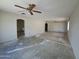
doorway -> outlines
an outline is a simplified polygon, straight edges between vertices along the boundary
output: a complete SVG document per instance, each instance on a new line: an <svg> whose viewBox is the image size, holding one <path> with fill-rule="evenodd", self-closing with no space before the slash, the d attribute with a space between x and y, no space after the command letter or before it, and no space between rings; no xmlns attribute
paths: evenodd
<svg viewBox="0 0 79 59"><path fill-rule="evenodd" d="M24 24L24 20L20 19L18 19L17 22L17 36L18 38L22 36L25 36Z"/></svg>
<svg viewBox="0 0 79 59"><path fill-rule="evenodd" d="M70 21L68 21L67 24L67 31L69 31Z"/></svg>
<svg viewBox="0 0 79 59"><path fill-rule="evenodd" d="M48 23L46 21L45 26L45 32L48 32Z"/></svg>

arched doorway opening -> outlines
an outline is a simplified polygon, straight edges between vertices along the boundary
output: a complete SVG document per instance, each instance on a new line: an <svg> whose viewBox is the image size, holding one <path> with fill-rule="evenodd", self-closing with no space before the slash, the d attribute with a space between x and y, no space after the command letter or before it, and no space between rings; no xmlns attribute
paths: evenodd
<svg viewBox="0 0 79 59"><path fill-rule="evenodd" d="M25 36L24 24L24 20L20 19L17 19L17 38L22 37L20 36Z"/></svg>
<svg viewBox="0 0 79 59"><path fill-rule="evenodd" d="M45 26L45 32L48 32L48 23L46 21Z"/></svg>

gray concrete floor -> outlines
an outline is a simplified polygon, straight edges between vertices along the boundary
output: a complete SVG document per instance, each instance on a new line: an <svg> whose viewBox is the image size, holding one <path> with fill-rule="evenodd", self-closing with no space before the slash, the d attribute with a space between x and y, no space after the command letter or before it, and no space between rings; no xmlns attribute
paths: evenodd
<svg viewBox="0 0 79 59"><path fill-rule="evenodd" d="M29 38L23 37L20 38L18 42L13 43L0 48L0 59L75 59L72 49L70 43L69 43L67 38L64 38L64 33L60 33L52 32L54 33L49 32L47 33L42 33L44 34L34 36Z"/></svg>

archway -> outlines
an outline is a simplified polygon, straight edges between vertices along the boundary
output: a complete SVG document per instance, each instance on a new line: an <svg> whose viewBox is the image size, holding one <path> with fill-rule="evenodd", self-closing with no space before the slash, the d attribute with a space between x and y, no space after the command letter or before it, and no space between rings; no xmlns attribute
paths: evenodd
<svg viewBox="0 0 79 59"><path fill-rule="evenodd" d="M24 24L24 20L20 19L18 19L17 22L17 36L18 38L25 35Z"/></svg>
<svg viewBox="0 0 79 59"><path fill-rule="evenodd" d="M45 26L45 32L48 32L48 23L46 21Z"/></svg>

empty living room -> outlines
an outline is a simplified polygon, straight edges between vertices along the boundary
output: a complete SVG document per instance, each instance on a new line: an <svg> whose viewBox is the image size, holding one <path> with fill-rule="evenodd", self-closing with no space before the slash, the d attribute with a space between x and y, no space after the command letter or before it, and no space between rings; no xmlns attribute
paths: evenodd
<svg viewBox="0 0 79 59"><path fill-rule="evenodd" d="M0 59L79 59L79 27L79 0L0 0Z"/></svg>

